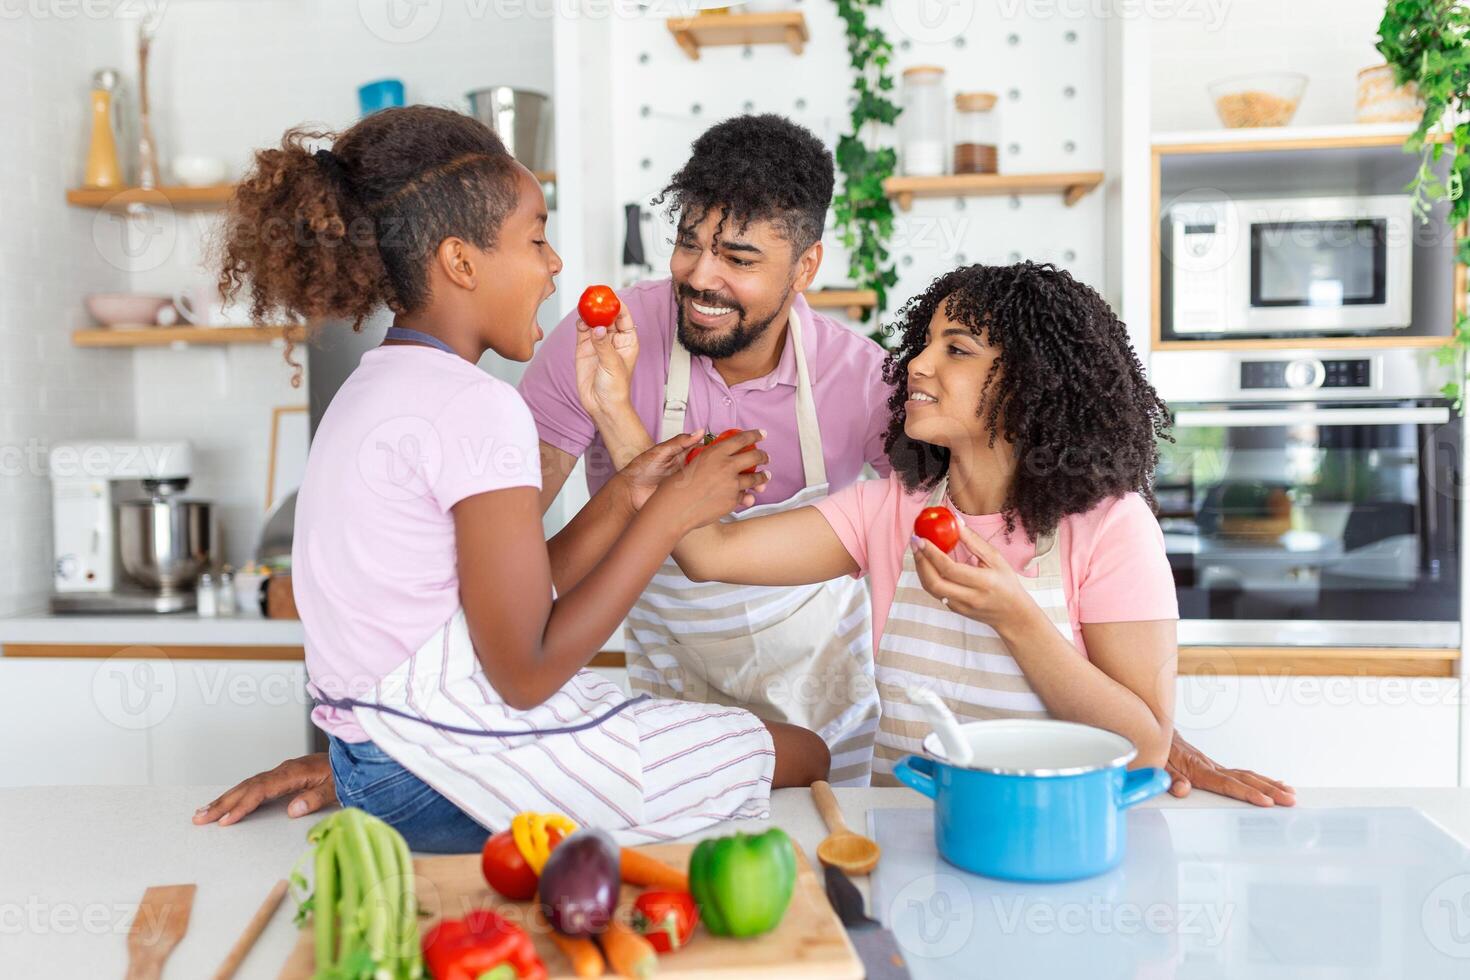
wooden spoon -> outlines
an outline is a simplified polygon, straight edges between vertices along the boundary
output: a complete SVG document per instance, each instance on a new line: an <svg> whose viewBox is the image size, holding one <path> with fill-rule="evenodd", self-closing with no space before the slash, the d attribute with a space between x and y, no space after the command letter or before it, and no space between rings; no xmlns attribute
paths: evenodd
<svg viewBox="0 0 1470 980"><path fill-rule="evenodd" d="M146 889L130 927L127 943L129 958L126 980L159 980L164 963L187 929L197 885L151 886Z"/></svg>
<svg viewBox="0 0 1470 980"><path fill-rule="evenodd" d="M879 845L875 841L854 832L847 826L830 785L825 781L817 781L811 787L814 802L831 834L818 845L817 855L822 864L837 868L849 875L867 875L876 867L881 853Z"/></svg>

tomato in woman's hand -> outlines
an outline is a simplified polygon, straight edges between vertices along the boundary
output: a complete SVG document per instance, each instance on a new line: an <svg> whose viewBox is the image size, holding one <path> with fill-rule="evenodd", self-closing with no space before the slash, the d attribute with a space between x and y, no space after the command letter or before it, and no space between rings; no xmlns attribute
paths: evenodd
<svg viewBox="0 0 1470 980"><path fill-rule="evenodd" d="M948 553L955 547L959 540L959 529L957 520L952 512L945 506L924 508L915 520L914 534L931 542L943 552Z"/></svg>
<svg viewBox="0 0 1470 980"><path fill-rule="evenodd" d="M511 830L504 830L489 837L482 851L482 872L490 887L504 897L516 901L526 901L535 896L538 885L538 876L527 862L517 846ZM549 844L553 847L561 841L561 834L553 829L548 829Z"/></svg>
<svg viewBox="0 0 1470 980"><path fill-rule="evenodd" d="M737 428L726 429L716 436L710 436L707 432L702 443L694 447L685 454L685 465L691 464L707 446L713 445L741 434L742 430ZM755 466L742 471L742 476L755 473ZM739 452L753 452L755 447L752 444Z"/></svg>
<svg viewBox="0 0 1470 980"><path fill-rule="evenodd" d="M578 304L578 313L581 320L590 327L610 327L616 319L621 309L621 304L616 294L610 287L603 285L595 285L587 288L580 297Z"/></svg>

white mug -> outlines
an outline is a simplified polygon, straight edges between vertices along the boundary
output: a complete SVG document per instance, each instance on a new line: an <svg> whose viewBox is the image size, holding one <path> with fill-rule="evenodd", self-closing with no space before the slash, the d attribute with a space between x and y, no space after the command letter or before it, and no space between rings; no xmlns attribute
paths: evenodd
<svg viewBox="0 0 1470 980"><path fill-rule="evenodd" d="M225 303L214 286L200 286L181 290L174 294L172 302L180 317L194 326L242 326L251 324L248 305L238 299L230 303Z"/></svg>

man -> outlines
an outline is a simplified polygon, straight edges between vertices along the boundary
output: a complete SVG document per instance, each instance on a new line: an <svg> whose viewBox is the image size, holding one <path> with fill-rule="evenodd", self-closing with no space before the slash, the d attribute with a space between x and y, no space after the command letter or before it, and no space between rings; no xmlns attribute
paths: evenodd
<svg viewBox="0 0 1470 980"><path fill-rule="evenodd" d="M734 117L705 132L662 196L678 219L669 279L637 283L620 293L626 311L613 332L617 351L632 368L627 393L596 390L621 372L577 372L575 360L609 355L571 315L544 341L520 386L538 424L543 462L543 510L555 498L579 457L586 456L589 488L594 491L654 438L696 429L763 428L771 476L757 507L788 508L854 482L867 464L886 474L882 442L888 414L880 348L842 325L813 311L800 294L813 282L823 257L821 236L833 188L833 158L812 133L776 115ZM627 639L630 686L667 696L744 705L763 717L800 724L820 732L833 749L833 782L865 782L876 716L866 595L859 584L844 580L802 590L751 590L688 582L671 563L658 575L631 617ZM295 793L287 812L296 817L335 800L325 756L307 756L247 780L195 814L195 822L233 823L267 799ZM1176 735L1170 762L1175 795L1185 796L1193 785L1264 806L1294 803L1291 788L1246 770L1222 770ZM634 426L598 409L628 397L639 418Z"/></svg>

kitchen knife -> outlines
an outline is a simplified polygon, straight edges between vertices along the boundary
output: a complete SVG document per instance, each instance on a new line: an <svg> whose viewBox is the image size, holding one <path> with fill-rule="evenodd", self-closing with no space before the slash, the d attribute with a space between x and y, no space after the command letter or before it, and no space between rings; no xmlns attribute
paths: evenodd
<svg viewBox="0 0 1470 980"><path fill-rule="evenodd" d="M859 890L843 871L833 866L825 866L826 892L864 966L868 980L905 980L911 976L899 950L894 934L866 915L864 900Z"/></svg>

